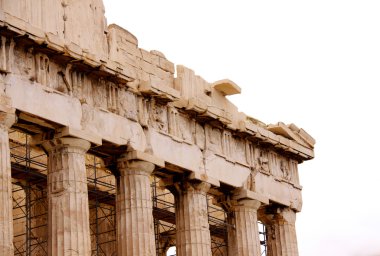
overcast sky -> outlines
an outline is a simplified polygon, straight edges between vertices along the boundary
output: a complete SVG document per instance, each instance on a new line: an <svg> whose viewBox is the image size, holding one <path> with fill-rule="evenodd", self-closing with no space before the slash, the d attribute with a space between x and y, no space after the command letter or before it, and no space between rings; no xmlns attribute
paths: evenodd
<svg viewBox="0 0 380 256"><path fill-rule="evenodd" d="M301 164L299 168L304 204L302 212L297 215L298 244L301 256L380 256L380 250L380 138L379 133L380 119L380 1L357 0L277 1L175 0L141 0L137 1L119 0L104 0L108 22L121 25L137 37L141 48L162 51L170 61L187 66L210 82L228 77L242 88L242 94L229 98L244 112L267 123L283 122L293 123L303 128L317 140L314 160Z"/></svg>

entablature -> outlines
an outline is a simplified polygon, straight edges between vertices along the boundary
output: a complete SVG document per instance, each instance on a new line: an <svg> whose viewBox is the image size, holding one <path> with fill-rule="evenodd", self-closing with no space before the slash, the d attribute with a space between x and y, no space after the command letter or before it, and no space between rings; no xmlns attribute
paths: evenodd
<svg viewBox="0 0 380 256"><path fill-rule="evenodd" d="M281 203L281 193L295 188L297 194L301 189L298 179L297 163L314 158L314 139L303 130L294 125L277 124L267 125L239 111L225 96L240 93L239 86L227 79L210 83L190 69L181 65L176 66L158 51L147 51L138 47L138 39L128 31L116 25L106 26L101 13L92 13L95 22L83 31L75 29L77 25L70 15L77 15L68 2L65 6L55 6L55 11L64 8L69 18L63 21L54 20L49 26L47 17L43 16L42 23L23 17L21 9L6 9L0 2L0 93L8 97L19 118L18 128L30 131L34 134L54 130L63 135L80 136L86 133L99 152L118 153L126 149L150 154L164 161L164 168L186 170L237 187L245 186L248 190L265 192L267 185L275 182L283 184L284 191L272 193L271 199ZM86 21L78 27L86 27ZM62 27L68 27L62 34Z"/></svg>

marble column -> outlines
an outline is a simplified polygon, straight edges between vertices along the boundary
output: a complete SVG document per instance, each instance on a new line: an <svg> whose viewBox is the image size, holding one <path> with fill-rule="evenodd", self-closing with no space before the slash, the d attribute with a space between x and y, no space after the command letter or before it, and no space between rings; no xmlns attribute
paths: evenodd
<svg viewBox="0 0 380 256"><path fill-rule="evenodd" d="M175 189L170 189L173 193L175 197L176 229L176 250L177 256L211 256L211 241L208 218L207 197L206 198L207 192L210 188L210 184L205 182L200 182L196 181L192 182L188 181L184 181L174 185Z"/></svg>
<svg viewBox="0 0 380 256"><path fill-rule="evenodd" d="M150 176L155 167L154 164L145 161L133 160L133 161L122 158L118 160L118 169L121 175L118 179L116 201L117 244L117 251L119 256L133 256L137 255L152 256L156 255L152 206L152 200L150 184Z"/></svg>
<svg viewBox="0 0 380 256"><path fill-rule="evenodd" d="M270 221L265 223L267 227L267 256L298 256L298 250L296 232L295 226L296 214L293 210L289 208L285 208L281 209L279 208L276 213L271 216Z"/></svg>
<svg viewBox="0 0 380 256"><path fill-rule="evenodd" d="M89 211L87 185L87 179L85 163L85 155L90 146L88 141L81 139L67 137L44 142L42 145L48 153L48 251L48 255L53 256L91 256L91 246L89 220Z"/></svg>
<svg viewBox="0 0 380 256"><path fill-rule="evenodd" d="M259 235L257 219L257 211L261 203L259 201L251 199L243 199L245 200L240 200L234 203L229 210L228 219L228 223L230 224L228 232L228 255L255 256L260 256L261 252Z"/></svg>
<svg viewBox="0 0 380 256"><path fill-rule="evenodd" d="M0 206L0 255L7 256L13 256L14 252L13 241L13 223L12 188L11 167L10 154L9 139L8 130L15 121L15 114L8 114L0 111Z"/></svg>

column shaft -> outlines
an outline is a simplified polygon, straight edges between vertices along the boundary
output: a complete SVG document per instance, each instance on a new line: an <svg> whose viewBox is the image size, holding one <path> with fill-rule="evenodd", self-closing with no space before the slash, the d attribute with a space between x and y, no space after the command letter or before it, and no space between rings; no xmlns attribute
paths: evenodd
<svg viewBox="0 0 380 256"><path fill-rule="evenodd" d="M48 153L48 232L49 236L48 241L48 255L55 256L91 256L91 247L89 221L89 211L87 185L87 179L85 163L85 152L90 148L90 143L82 139L68 138L61 138L42 144Z"/></svg>
<svg viewBox="0 0 380 256"><path fill-rule="evenodd" d="M296 213L292 210L288 208L280 210L275 214L267 229L267 238L268 236L267 244L268 242L267 255L270 256L298 256L298 247L297 242L296 231L295 227Z"/></svg>
<svg viewBox="0 0 380 256"><path fill-rule="evenodd" d="M248 199L237 202L236 205L233 205L229 214L228 217L229 224L232 224L229 229L228 236L228 255L254 256L260 256L261 254L259 234L257 220L257 210L260 206L260 202L255 200L250 200Z"/></svg>
<svg viewBox="0 0 380 256"><path fill-rule="evenodd" d="M0 255L9 256L13 256L14 252L13 243L13 232L12 191L11 167L9 142L8 129L9 126L2 123L0 123L0 206Z"/></svg>
<svg viewBox="0 0 380 256"><path fill-rule="evenodd" d="M117 241L118 255L123 256L133 256L137 255L152 256L156 255L153 221L152 206L152 200L150 184L150 175L154 169L154 165L150 163L141 161L128 161L121 158L118 162L118 166L120 173L118 184L118 189L116 199L117 236Z"/></svg>
<svg viewBox="0 0 380 256"><path fill-rule="evenodd" d="M178 256L211 256L211 241L208 218L207 198L206 196L210 186L208 183L202 182L193 183L187 182L182 182L177 188L175 194L176 225L176 252Z"/></svg>

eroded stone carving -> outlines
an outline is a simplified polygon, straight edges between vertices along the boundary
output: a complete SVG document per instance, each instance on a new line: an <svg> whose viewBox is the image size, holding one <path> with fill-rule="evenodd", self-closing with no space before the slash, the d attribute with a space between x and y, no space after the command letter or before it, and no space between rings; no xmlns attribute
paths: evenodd
<svg viewBox="0 0 380 256"><path fill-rule="evenodd" d="M153 127L154 128L165 133L168 133L168 116L167 107L160 104L153 99L150 103L150 110L151 114L150 118L150 122Z"/></svg>
<svg viewBox="0 0 380 256"><path fill-rule="evenodd" d="M46 54L38 53L35 55L35 59L36 81L41 84L47 86L49 85L49 75L50 77L49 70L49 59L47 55Z"/></svg>
<svg viewBox="0 0 380 256"><path fill-rule="evenodd" d="M268 152L264 150L261 150L259 154L258 161L258 166L259 170L265 173L270 174L269 161L268 156Z"/></svg>
<svg viewBox="0 0 380 256"><path fill-rule="evenodd" d="M106 87L107 81L102 78L98 79L96 80L98 81L92 83L93 93L93 103L95 107L99 107L105 109L107 109L107 94Z"/></svg>
<svg viewBox="0 0 380 256"><path fill-rule="evenodd" d="M14 61L14 52L15 43L13 39L14 38L8 38L4 36L1 36L0 41L1 39L0 46L0 72L11 72L12 68L11 67Z"/></svg>
<svg viewBox="0 0 380 256"><path fill-rule="evenodd" d="M168 107L168 124L169 134L179 138L181 133L179 125L179 114L176 108L172 107Z"/></svg>
<svg viewBox="0 0 380 256"><path fill-rule="evenodd" d="M224 130L222 136L223 136L222 141L222 151L224 155L225 156L230 159L232 156L233 148L233 141L231 132Z"/></svg>
<svg viewBox="0 0 380 256"><path fill-rule="evenodd" d="M204 127L198 123L196 123L195 126L195 142L198 147L202 150L206 149L205 148L206 140L206 136Z"/></svg>
<svg viewBox="0 0 380 256"><path fill-rule="evenodd" d="M280 164L280 168L282 172L282 177L287 180L290 181L292 178L291 173L289 168L289 164L287 160L285 159L281 159Z"/></svg>
<svg viewBox="0 0 380 256"><path fill-rule="evenodd" d="M109 82L107 84L107 104L108 110L114 113L116 113L118 109L119 102L119 90L118 86L113 83Z"/></svg>
<svg viewBox="0 0 380 256"><path fill-rule="evenodd" d="M213 152L217 153L222 154L222 134L220 129L207 125L206 126L207 145L207 149Z"/></svg>
<svg viewBox="0 0 380 256"><path fill-rule="evenodd" d="M119 103L118 111L120 115L125 117L134 121L138 121L138 109L137 111L138 103L137 96L133 93L125 89L121 88L118 94L119 96L118 105Z"/></svg>

